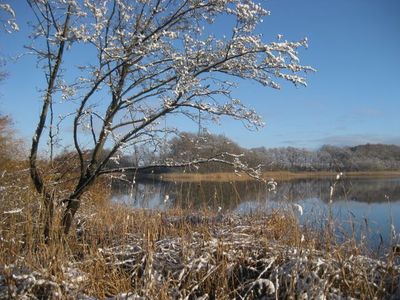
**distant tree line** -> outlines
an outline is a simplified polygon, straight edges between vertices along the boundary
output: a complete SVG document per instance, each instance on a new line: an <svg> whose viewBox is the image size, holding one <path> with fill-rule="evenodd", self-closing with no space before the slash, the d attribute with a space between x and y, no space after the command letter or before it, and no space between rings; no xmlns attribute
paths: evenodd
<svg viewBox="0 0 400 300"><path fill-rule="evenodd" d="M261 166L263 171L283 170L292 171L362 171L385 170L400 170L400 147L395 145L375 144L369 144L350 147L341 147L329 145L325 145L316 150L312 150L301 148L290 147L268 148L263 147L248 149L242 147L228 138L222 135L205 134L199 135L191 133L183 133L178 137L174 138L166 143L165 149L160 153L151 152L149 149L141 149L136 157L122 159L120 163L125 164L140 163L139 157L148 164L154 162L167 158L177 161L189 161L198 158L211 157L220 153L225 152L236 154L243 154L243 159L249 166L254 167ZM202 164L196 170L197 172L224 171L232 170L229 166L212 164Z"/></svg>
<svg viewBox="0 0 400 300"><path fill-rule="evenodd" d="M267 148L263 147L248 149L244 148L225 136L205 133L200 135L186 132L166 142L161 151L157 151L149 147L136 147L131 154L117 153L116 157L108 162L108 168L115 168L150 165L155 165L168 160L180 162L191 161L196 159L212 157L224 152L243 155L242 159L251 167L260 166L263 171L285 170L290 171L367 171L390 170L400 170L400 146L380 144L369 144L350 147L341 147L329 145L325 145L316 150L291 147ZM14 164L16 160L23 160L23 142L15 136L12 126L12 121L8 116L0 115L0 166L5 170L7 165ZM74 152L64 151L57 155L52 164L59 176L63 177L70 172L77 173L79 165L78 158ZM175 171L217 172L232 171L231 167L223 164L205 163L195 168L173 169L163 167L146 170L149 172L161 173ZM84 157L91 157L89 152L84 153ZM102 155L107 155L107 149Z"/></svg>
<svg viewBox="0 0 400 300"><path fill-rule="evenodd" d="M246 149L225 136L205 133L201 135L185 132L174 138L165 142L160 151L147 147L136 147L131 154L118 153L107 165L108 169L116 168L158 165L165 161L184 162L216 156L222 153L228 153L238 155L244 155L240 159L253 168L260 167L262 171L363 171L400 170L400 146L380 144L368 144L351 147L341 147L329 145L325 145L315 150L291 147L267 148L263 147ZM203 173L232 171L232 167L226 164L210 163L205 163L201 165L184 168L169 168L164 166L146 169L143 173L192 172L198 172ZM54 161L54 167L59 168L57 174L65 174L78 168L78 159L73 152L66 151L59 154ZM88 153L84 153L84 157L90 157L90 150ZM104 150L103 156L107 155L108 150Z"/></svg>
<svg viewBox="0 0 400 300"><path fill-rule="evenodd" d="M400 170L400 147L395 145L373 144L366 144L353 147L341 147L329 145L325 145L316 150L310 150L301 148L287 147L275 148L267 149L263 147L244 151L248 156L248 162L251 164L261 163L265 170L313 171L362 171L385 170Z"/></svg>

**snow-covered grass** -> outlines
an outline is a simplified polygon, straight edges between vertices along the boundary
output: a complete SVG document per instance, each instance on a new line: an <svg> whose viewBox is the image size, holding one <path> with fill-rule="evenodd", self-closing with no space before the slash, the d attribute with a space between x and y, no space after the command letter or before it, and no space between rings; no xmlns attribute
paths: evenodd
<svg viewBox="0 0 400 300"><path fill-rule="evenodd" d="M388 253L384 259L363 256L354 240L338 244L328 230L316 232L301 226L293 212L278 210L265 214L240 216L234 215L221 215L217 212L204 212L194 215L185 211L152 212L132 209L107 202L108 192L98 184L85 198L73 232L67 237L59 234L59 224L54 223L53 239L47 245L42 238L43 228L40 213L40 200L27 186L28 181L22 177L11 177L1 185L6 187L0 195L0 299L33 299L37 298L62 299L257 299L346 299L352 297L358 299L400 299L400 260L394 253Z"/></svg>

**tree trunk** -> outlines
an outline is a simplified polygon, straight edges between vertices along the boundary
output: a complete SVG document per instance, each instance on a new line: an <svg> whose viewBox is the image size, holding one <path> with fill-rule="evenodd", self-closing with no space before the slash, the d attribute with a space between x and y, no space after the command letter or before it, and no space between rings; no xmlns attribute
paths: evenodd
<svg viewBox="0 0 400 300"><path fill-rule="evenodd" d="M44 233L45 243L47 244L50 242L54 216L54 196L48 193L44 193Z"/></svg>
<svg viewBox="0 0 400 300"><path fill-rule="evenodd" d="M31 178L37 192L43 196L44 206L44 233L45 243L49 242L52 229L54 214L54 198L52 194L47 192L42 176L39 171L37 163L37 158L40 140L44 129L45 129L47 116L50 105L51 106L53 99L52 99L55 89L57 79L63 60L64 51L69 31L69 26L73 5L69 3L64 23L63 23L61 39L58 46L58 50L54 60L54 64L49 62L49 66L48 83L43 103L35 133L32 139L32 143L29 160L30 166L30 172ZM46 19L43 24L39 23L45 27L46 21L49 27L52 21ZM47 1L44 6L51 11L51 5ZM52 53L48 47L48 52L49 58ZM27 2L31 5L29 1Z"/></svg>
<svg viewBox="0 0 400 300"><path fill-rule="evenodd" d="M68 203L63 215L62 223L63 229L65 235L68 235L69 232L72 224L72 222L76 213L79 208L80 204L80 199L78 198L71 198L71 197L65 201Z"/></svg>
<svg viewBox="0 0 400 300"><path fill-rule="evenodd" d="M85 177L81 178L73 193L69 195L69 197L64 201L67 202L67 207L66 207L63 215L62 224L65 236L69 233L69 232L75 215L80 206L80 199L82 195L89 187L93 182L96 176L90 176L88 173Z"/></svg>

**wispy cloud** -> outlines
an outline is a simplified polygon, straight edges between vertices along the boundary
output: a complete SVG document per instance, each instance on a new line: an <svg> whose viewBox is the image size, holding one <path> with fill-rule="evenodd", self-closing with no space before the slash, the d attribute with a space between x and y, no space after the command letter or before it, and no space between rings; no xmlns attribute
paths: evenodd
<svg viewBox="0 0 400 300"><path fill-rule="evenodd" d="M354 134L352 135L334 135L312 140L310 142L314 144L321 144L319 145L327 144L339 146L352 146L370 143L371 144L391 144L400 145L400 136L373 135L361 134Z"/></svg>
<svg viewBox="0 0 400 300"><path fill-rule="evenodd" d="M285 140L280 143L290 146L296 146L303 145L305 141L303 140L304 141L296 140Z"/></svg>
<svg viewBox="0 0 400 300"><path fill-rule="evenodd" d="M377 119L386 117L385 116L385 114L380 110L375 108L369 107L359 107L361 108L354 109L342 115L338 116L337 120L338 124L353 124L356 122L366 122L372 119Z"/></svg>
<svg viewBox="0 0 400 300"><path fill-rule="evenodd" d="M353 134L349 135L332 135L320 138L314 139L306 139L300 140L298 139L284 140L280 142L281 145L286 147L287 146L299 147L308 148L317 148L323 145L346 146L354 146L366 144L389 144L400 145L400 136L377 135L357 134Z"/></svg>

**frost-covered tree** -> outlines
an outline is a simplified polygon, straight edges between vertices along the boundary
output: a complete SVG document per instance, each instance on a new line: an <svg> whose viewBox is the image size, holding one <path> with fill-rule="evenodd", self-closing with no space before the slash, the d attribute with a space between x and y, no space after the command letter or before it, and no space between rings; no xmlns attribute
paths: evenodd
<svg viewBox="0 0 400 300"><path fill-rule="evenodd" d="M177 128L167 128L165 118L171 118L170 125L178 114L196 122L200 119L217 120L222 116L228 116L241 121L249 128L262 126L262 120L255 111L246 107L239 99L233 98L232 91L242 79L255 81L266 87L279 88L279 80L288 81L296 85L306 85L304 74L313 68L299 64L298 48L307 46L307 39L293 42L284 40L280 36L272 42L264 42L261 34L255 34L256 27L268 13L261 5L249 0L26 0L32 12L33 41L29 48L36 57L44 73L42 109L32 143L30 158L31 177L38 193L44 195L46 209L49 217L46 227L50 229L55 200L52 196L56 181L46 181L39 170L37 155L44 133L48 133L51 159L59 138L58 132L64 128L70 128L74 148L79 161L79 176L73 189L64 196L65 210L63 217L64 232L68 233L83 194L99 175L122 170L107 168L109 160L117 161L121 151L148 145L158 149L165 142L167 134L176 132ZM166 166L185 166L207 161L224 162L251 172L234 154L222 153L218 156L179 161L167 159L163 162L153 162ZM90 63L80 64L71 60L75 52L90 55ZM153 167L148 165L138 165L136 169ZM64 113L56 118L58 108ZM223 28L217 25L224 22Z"/></svg>
<svg viewBox="0 0 400 300"><path fill-rule="evenodd" d="M0 31L4 31L8 33L11 33L19 30L18 24L16 22L16 16L14 11L10 5L6 3L2 3L5 1L0 1ZM0 69L0 82L4 80L7 75L7 73L2 69ZM5 63L3 57L0 57L0 68L4 67Z"/></svg>

